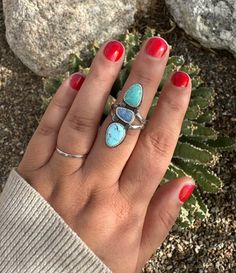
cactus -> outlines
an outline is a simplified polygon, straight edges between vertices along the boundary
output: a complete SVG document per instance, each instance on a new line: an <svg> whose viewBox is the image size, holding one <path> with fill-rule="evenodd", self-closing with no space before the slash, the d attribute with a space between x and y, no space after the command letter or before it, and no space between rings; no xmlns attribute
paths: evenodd
<svg viewBox="0 0 236 273"><path fill-rule="evenodd" d="M158 101L158 95L166 79L173 71L180 70L187 72L192 77L192 95L189 107L185 117L177 146L170 165L161 183L166 183L168 180L187 175L193 178L196 182L197 186L193 194L183 206L178 221L179 225L185 227L193 225L196 219L203 219L209 216L207 207L204 203L202 197L204 192L216 193L222 189L223 184L220 178L213 172L213 168L219 160L222 151L227 150L232 150L236 148L236 143L227 136L221 135L217 131L213 129L211 124L215 117L214 108L213 110L215 93L213 89L205 86L199 75L200 70L198 66L191 63L186 65L183 56L171 56L168 61L165 72L149 112L148 117L150 117ZM136 32L128 32L120 37L126 48L126 54L123 66L118 77L113 86L104 110L104 118L110 112L112 103L114 103L118 93L122 88L128 76L132 66L132 63L144 40L155 35L155 31L151 29L147 29L143 36ZM89 49L90 55L87 59L83 59L75 54L71 54L68 72L66 76L75 72L80 71L87 75L92 58L95 56L99 47L94 43ZM45 82L45 91L49 98L55 93L62 79L47 79ZM43 109L48 105L48 98L43 98Z"/></svg>

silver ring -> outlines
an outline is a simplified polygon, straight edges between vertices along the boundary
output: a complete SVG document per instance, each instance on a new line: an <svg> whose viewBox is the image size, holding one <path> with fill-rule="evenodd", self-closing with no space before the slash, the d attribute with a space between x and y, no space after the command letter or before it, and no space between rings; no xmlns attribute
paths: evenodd
<svg viewBox="0 0 236 273"><path fill-rule="evenodd" d="M56 150L59 154L65 157L71 158L75 158L79 159L77 158L82 159L84 158L88 155L86 154L70 154L65 152L61 150L57 147Z"/></svg>
<svg viewBox="0 0 236 273"><path fill-rule="evenodd" d="M106 144L109 148L114 148L121 144L124 140L127 134L127 130L130 129L136 130L140 130L144 128L147 121L139 112L139 108L143 100L143 89L142 85L138 83L133 83L128 89L125 93L122 101L118 103L113 104L111 108L111 112L112 122L108 125L105 138ZM139 122L135 124L135 118Z"/></svg>

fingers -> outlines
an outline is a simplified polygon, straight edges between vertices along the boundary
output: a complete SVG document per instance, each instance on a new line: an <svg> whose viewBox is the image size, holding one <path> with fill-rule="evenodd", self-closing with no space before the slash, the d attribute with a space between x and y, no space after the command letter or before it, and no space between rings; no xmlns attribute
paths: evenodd
<svg viewBox="0 0 236 273"><path fill-rule="evenodd" d="M147 114L152 101L162 77L168 58L169 48L165 40L157 36L146 41L135 60L130 74L124 87L120 93L117 101L120 102L123 100L124 94L130 86L137 83L143 87L143 100L139 109L140 113L145 117ZM111 122L111 117L109 116L102 126L95 143L86 162L84 167L88 173L94 173L94 177L98 174L93 170L99 170L99 173L103 179L103 186L106 181L117 181L126 163L134 148L141 130L128 130L127 135L122 143L118 146L114 148L111 148L106 145L106 132L107 128Z"/></svg>
<svg viewBox="0 0 236 273"><path fill-rule="evenodd" d="M124 51L123 45L117 41L110 41L102 47L96 56L93 62L89 73L78 95L74 101L61 127L58 137L57 145L59 149L67 153L76 154L87 154L89 151L94 141L105 104L111 88L120 70L123 61ZM83 161L76 159L63 157L56 152L55 152L50 163L52 167L60 168L63 173L72 173L79 169Z"/></svg>
<svg viewBox="0 0 236 273"><path fill-rule="evenodd" d="M79 73L75 73L63 82L54 96L51 101L38 126L35 132L28 145L22 161L21 162L18 168L19 172L21 168L33 170L38 169L46 164L46 163L52 155L56 145L57 137L60 127L77 94L84 81L85 77Z"/></svg>
<svg viewBox="0 0 236 273"><path fill-rule="evenodd" d="M174 224L179 214L180 209L183 203L189 198L193 191L195 186L194 181L187 177L183 177L172 181L161 186L155 193L148 207L147 212L145 219L143 228L143 232L140 249L142 249L142 252L140 252L139 261L141 267L150 257L155 250L159 247L166 237Z"/></svg>
<svg viewBox="0 0 236 273"><path fill-rule="evenodd" d="M191 82L189 76L183 72L176 72L166 83L159 98L157 106L149 122L146 127L142 132L140 136L137 144L122 175L120 183L121 190L137 201L150 203L149 202L152 196L164 175L171 160L178 140L184 117L189 103L191 91Z"/></svg>

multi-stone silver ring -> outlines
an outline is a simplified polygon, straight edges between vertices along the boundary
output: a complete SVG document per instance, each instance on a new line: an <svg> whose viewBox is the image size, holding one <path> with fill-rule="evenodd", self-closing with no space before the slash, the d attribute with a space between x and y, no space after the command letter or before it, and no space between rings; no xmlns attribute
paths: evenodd
<svg viewBox="0 0 236 273"><path fill-rule="evenodd" d="M143 98L143 89L141 84L137 83L131 86L125 93L124 96L123 101L119 103L115 103L112 107L111 115L112 117L112 123L110 123L106 131L106 145L111 148L117 147L119 145L123 142L126 136L128 129L143 129L146 123L146 119L139 113L139 106L141 105ZM135 118L140 124L134 124Z"/></svg>

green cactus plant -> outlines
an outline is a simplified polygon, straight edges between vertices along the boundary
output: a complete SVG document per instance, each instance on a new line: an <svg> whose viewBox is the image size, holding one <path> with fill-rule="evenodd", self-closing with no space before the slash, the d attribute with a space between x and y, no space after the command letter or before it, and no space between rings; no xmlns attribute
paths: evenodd
<svg viewBox="0 0 236 273"><path fill-rule="evenodd" d="M236 145L234 141L226 136L222 136L210 126L215 117L214 108L213 110L215 93L213 89L205 86L199 75L200 70L199 67L191 63L186 65L183 56L171 56L168 61L166 69L149 112L148 117L150 117L158 101L158 95L166 79L173 71L180 70L187 72L191 76L193 89L189 108L186 114L177 146L171 163L161 183L164 183L172 179L186 175L191 177L196 181L197 186L193 194L183 206L178 221L179 225L184 227L193 225L195 219L203 219L209 216L208 209L202 198L203 192L215 193L220 191L223 185L222 181L212 170L219 159L222 151L235 149ZM128 76L132 66L132 63L144 40L155 35L155 31L151 29L147 29L144 35L134 32L132 33L128 32L120 37L126 48L126 54L123 66L118 77L113 86L104 110L104 117L109 114L112 105L117 97L117 93L121 90ZM83 59L73 53L70 57L70 61L67 75L75 72L80 71L87 75L93 57L94 57L99 47L95 44L89 48L91 54L88 59ZM47 106L50 99L57 89L63 79L47 79L45 82L45 90L47 97L43 98L43 109Z"/></svg>

